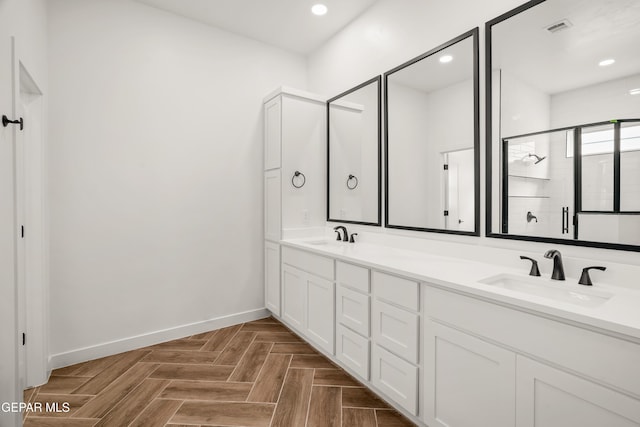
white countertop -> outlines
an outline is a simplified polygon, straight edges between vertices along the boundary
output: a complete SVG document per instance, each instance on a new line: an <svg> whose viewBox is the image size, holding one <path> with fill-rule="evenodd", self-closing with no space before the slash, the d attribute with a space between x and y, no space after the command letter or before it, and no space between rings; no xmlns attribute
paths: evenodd
<svg viewBox="0 0 640 427"><path fill-rule="evenodd" d="M472 295L512 306L625 336L636 342L640 342L640 291L595 282L594 286L577 285L577 279L569 278L565 281L552 281L547 277L531 277L527 275L528 266L518 270L507 267L458 258L443 256L387 246L364 243L345 243L317 238L313 239L282 239L281 244L368 267L429 283L443 288ZM507 274L534 283L539 280L542 286L570 289L583 293L598 292L612 294L611 298L602 304L595 307L586 307L566 302L481 283L478 281L502 274Z"/></svg>

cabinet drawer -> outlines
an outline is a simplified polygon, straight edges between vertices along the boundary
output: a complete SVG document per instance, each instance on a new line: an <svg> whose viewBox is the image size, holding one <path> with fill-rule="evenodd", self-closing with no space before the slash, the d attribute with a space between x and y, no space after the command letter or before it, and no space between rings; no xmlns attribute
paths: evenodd
<svg viewBox="0 0 640 427"><path fill-rule="evenodd" d="M337 321L342 324L350 328L365 337L369 337L370 333L369 323L370 313L370 296L361 294L343 286L337 286L337 292L336 305Z"/></svg>
<svg viewBox="0 0 640 427"><path fill-rule="evenodd" d="M288 247L282 247L282 262L293 266L302 270L329 280L334 280L334 266L333 259L313 254L308 252L295 249Z"/></svg>
<svg viewBox="0 0 640 427"><path fill-rule="evenodd" d="M372 358L372 382L377 388L412 414L417 416L418 368L385 350L377 345L373 345Z"/></svg>
<svg viewBox="0 0 640 427"><path fill-rule="evenodd" d="M373 293L376 298L385 300L402 307L415 311L419 311L419 284L410 280L405 279L378 272L372 272Z"/></svg>
<svg viewBox="0 0 640 427"><path fill-rule="evenodd" d="M366 381L369 381L369 340L355 333L342 325L337 325L336 355L339 360Z"/></svg>
<svg viewBox="0 0 640 427"><path fill-rule="evenodd" d="M381 301L373 300L373 338L375 343L413 363L418 363L418 336L419 322L418 315L396 307Z"/></svg>
<svg viewBox="0 0 640 427"><path fill-rule="evenodd" d="M338 261L336 264L336 278L338 284L352 288L363 293L370 293L369 276L369 269L353 265Z"/></svg>

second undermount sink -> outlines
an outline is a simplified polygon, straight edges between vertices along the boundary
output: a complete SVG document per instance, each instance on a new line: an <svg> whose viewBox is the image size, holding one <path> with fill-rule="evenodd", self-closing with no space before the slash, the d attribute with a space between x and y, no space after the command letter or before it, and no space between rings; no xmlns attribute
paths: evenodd
<svg viewBox="0 0 640 427"><path fill-rule="evenodd" d="M541 278L531 277L521 277L516 275L504 274L494 276L478 281L481 283L530 295L551 299L556 301L568 303L586 307L597 307L608 301L614 295L610 293L585 287L585 286L568 283L567 281L553 281Z"/></svg>

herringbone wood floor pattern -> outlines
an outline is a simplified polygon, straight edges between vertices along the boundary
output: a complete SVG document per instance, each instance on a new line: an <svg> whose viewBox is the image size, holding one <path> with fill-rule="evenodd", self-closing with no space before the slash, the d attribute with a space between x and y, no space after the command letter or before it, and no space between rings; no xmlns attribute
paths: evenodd
<svg viewBox="0 0 640 427"><path fill-rule="evenodd" d="M25 419L25 427L134 426L138 427L175 426L318 427L346 426L389 427L414 425L374 394L303 341L275 319L267 318L164 343L55 370L47 384L25 392L25 402L58 403L69 402L69 412L29 412Z"/></svg>

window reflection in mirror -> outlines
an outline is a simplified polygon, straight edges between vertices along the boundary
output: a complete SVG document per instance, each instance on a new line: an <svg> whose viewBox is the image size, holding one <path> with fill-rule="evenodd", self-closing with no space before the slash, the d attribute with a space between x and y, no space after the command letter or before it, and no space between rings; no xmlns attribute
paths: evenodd
<svg viewBox="0 0 640 427"><path fill-rule="evenodd" d="M487 234L536 240L566 242L640 251L640 120L640 57L637 53L640 42L640 2L627 0L534 0L487 23L488 48L487 53L487 166Z"/></svg>
<svg viewBox="0 0 640 427"><path fill-rule="evenodd" d="M378 76L327 101L328 115L328 221L376 225L380 225L381 206L380 195L381 174L380 170L381 138L380 132L381 88L381 77Z"/></svg>
<svg viewBox="0 0 640 427"><path fill-rule="evenodd" d="M385 74L386 176L386 226L392 228L478 235L478 137L477 28L390 71Z"/></svg>

